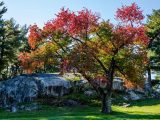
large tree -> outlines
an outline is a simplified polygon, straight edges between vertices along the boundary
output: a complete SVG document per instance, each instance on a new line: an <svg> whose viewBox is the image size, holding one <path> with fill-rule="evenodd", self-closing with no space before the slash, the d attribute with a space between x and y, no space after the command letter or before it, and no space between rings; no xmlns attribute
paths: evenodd
<svg viewBox="0 0 160 120"><path fill-rule="evenodd" d="M82 74L82 75L93 87L99 95L102 101L102 113L111 113L111 101L113 78L116 76L123 76L126 81L131 81L134 85L139 84L143 81L144 65L147 61L146 53L145 48L148 43L148 39L145 33L145 28L141 23L144 17L141 10L135 3L130 6L124 6L117 10L116 18L120 21L118 25L114 25L107 21L100 21L98 14L93 13L87 9L82 10L77 12L73 12L68 9L63 9L58 13L56 18L46 23L42 30L35 25L30 28L29 40L28 41L33 50L33 52L40 49L44 45L50 43L55 46L53 52L54 52L52 58L63 63L63 68L73 70L73 69ZM32 52L28 53L24 53L20 56L22 63L27 64L27 60L32 63L34 63L33 59Z"/></svg>
<svg viewBox="0 0 160 120"><path fill-rule="evenodd" d="M5 3L1 2L0 5L1 9L0 10L0 23L1 21L0 28L0 75L4 74L8 74L5 72L7 72L9 67L16 62L17 62L17 55L19 51L19 47L22 45L23 41L24 40L26 39L27 27L21 27L17 24L13 18L9 20L5 20L2 18L3 14L8 10L2 5ZM2 77L1 75L0 78Z"/></svg>
<svg viewBox="0 0 160 120"><path fill-rule="evenodd" d="M159 68L160 62L160 53L159 55L160 51L160 10L153 10L153 13L150 15L148 15L147 23L146 25L148 29L147 28L147 33L150 40L150 41L147 48L148 48L148 54L149 60L147 68L148 74L148 78L146 82L146 89L149 93L150 92L152 91L151 78L151 70L160 70L160 66Z"/></svg>
<svg viewBox="0 0 160 120"><path fill-rule="evenodd" d="M3 52L3 50L2 45L3 47L2 41L3 37L1 36L4 36L4 20L2 19L3 15L7 10L7 8L2 6L5 4L2 2L0 2L0 8L1 6L0 13L0 64L1 62L0 70L1 72L2 66L3 62L2 64Z"/></svg>

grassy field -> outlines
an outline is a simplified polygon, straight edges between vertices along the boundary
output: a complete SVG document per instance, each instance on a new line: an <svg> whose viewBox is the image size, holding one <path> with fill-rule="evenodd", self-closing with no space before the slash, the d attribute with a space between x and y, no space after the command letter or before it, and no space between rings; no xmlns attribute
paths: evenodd
<svg viewBox="0 0 160 120"><path fill-rule="evenodd" d="M100 107L74 107L70 108L66 107L55 107L43 106L43 109L41 110L29 112L22 112L14 113L6 112L2 110L0 110L0 119L13 120L138 120L136 119L143 120L160 120L160 100L156 100L152 99L150 100L146 100L137 102L133 102L131 107L126 108L118 106L112 106L113 110L112 114L108 115L102 114L100 112Z"/></svg>

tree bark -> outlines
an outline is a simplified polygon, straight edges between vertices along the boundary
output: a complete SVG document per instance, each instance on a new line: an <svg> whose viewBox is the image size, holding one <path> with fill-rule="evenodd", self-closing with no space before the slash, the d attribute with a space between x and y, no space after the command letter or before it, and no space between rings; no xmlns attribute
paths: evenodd
<svg viewBox="0 0 160 120"><path fill-rule="evenodd" d="M106 89L101 92L102 94L102 113L109 114L112 112L111 107L111 101L112 87L114 76L115 66L115 62L114 57L113 57L110 64L109 70L109 74L105 76L107 77L108 75L108 85L106 85Z"/></svg>
<svg viewBox="0 0 160 120"><path fill-rule="evenodd" d="M4 43L3 41L0 47L0 51L1 49L0 54L0 64L1 62L0 67L0 74L2 71L4 66L3 62L4 52Z"/></svg>
<svg viewBox="0 0 160 120"><path fill-rule="evenodd" d="M151 80L151 70L149 66L147 69L147 71L148 77L145 82L145 89L147 93L151 93L152 89Z"/></svg>
<svg viewBox="0 0 160 120"><path fill-rule="evenodd" d="M102 97L102 111L101 112L106 114L110 114L112 112L111 107L111 95L103 94Z"/></svg>

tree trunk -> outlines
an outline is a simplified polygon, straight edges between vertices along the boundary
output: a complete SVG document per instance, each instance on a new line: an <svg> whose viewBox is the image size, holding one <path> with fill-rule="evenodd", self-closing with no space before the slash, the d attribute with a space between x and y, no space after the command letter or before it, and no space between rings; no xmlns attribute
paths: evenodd
<svg viewBox="0 0 160 120"><path fill-rule="evenodd" d="M111 95L103 94L102 97L102 111L101 112L106 114L110 114L111 112Z"/></svg>
<svg viewBox="0 0 160 120"><path fill-rule="evenodd" d="M151 93L152 89L151 80L151 70L149 66L147 69L147 71L148 77L145 82L145 89L147 93Z"/></svg>
<svg viewBox="0 0 160 120"><path fill-rule="evenodd" d="M0 64L1 62L0 67L0 72L2 72L4 66L3 62L4 52L4 43L3 41L0 47L0 51L1 49L0 54Z"/></svg>
<svg viewBox="0 0 160 120"><path fill-rule="evenodd" d="M0 47L1 48L0 51L1 49L0 54L1 52L0 56L0 60L3 60L4 54L4 43L3 41Z"/></svg>
<svg viewBox="0 0 160 120"><path fill-rule="evenodd" d="M115 63L114 56L111 60L111 61L108 74L106 76L108 79L108 83L106 85L106 89L101 92L102 94L102 113L108 114L111 113L111 101L112 87L114 74L115 68ZM106 91L107 89L107 93Z"/></svg>

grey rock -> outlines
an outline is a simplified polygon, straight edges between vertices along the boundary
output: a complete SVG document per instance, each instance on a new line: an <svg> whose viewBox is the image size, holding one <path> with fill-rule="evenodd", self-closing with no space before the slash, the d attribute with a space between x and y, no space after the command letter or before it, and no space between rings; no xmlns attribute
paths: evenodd
<svg viewBox="0 0 160 120"><path fill-rule="evenodd" d="M144 89L140 88L136 88L138 89L134 89L135 92L141 94L145 94L145 93Z"/></svg>
<svg viewBox="0 0 160 120"><path fill-rule="evenodd" d="M11 107L11 112L15 113L16 112L18 111L16 106L14 105L12 106Z"/></svg>
<svg viewBox="0 0 160 120"><path fill-rule="evenodd" d="M153 91L151 95L151 97L156 99L160 99L160 93L156 91Z"/></svg>
<svg viewBox="0 0 160 120"><path fill-rule="evenodd" d="M85 84L89 82L86 80L78 80L80 81L76 81L75 85L80 86Z"/></svg>
<svg viewBox="0 0 160 120"><path fill-rule="evenodd" d="M131 90L127 91L128 94L130 99L133 100L139 100L144 98L145 97L141 94L137 93L133 90Z"/></svg>
<svg viewBox="0 0 160 120"><path fill-rule="evenodd" d="M155 91L158 93L160 93L160 84L156 84L158 85L155 85L154 90Z"/></svg>
<svg viewBox="0 0 160 120"><path fill-rule="evenodd" d="M35 74L33 75L23 75L15 77L6 81L0 82L0 100L3 108L11 108L13 103L18 104L18 103L27 102L31 102L39 96L42 97L52 96L53 97L62 96L69 93L69 90L71 86L69 81L66 80L57 75L53 74Z"/></svg>
<svg viewBox="0 0 160 120"><path fill-rule="evenodd" d="M71 86L70 82L61 77L57 75L53 76L55 77L40 77L36 78L39 83L40 96L50 96L55 97L62 96L69 93L69 88L70 90Z"/></svg>
<svg viewBox="0 0 160 120"><path fill-rule="evenodd" d="M130 104L126 103L123 103L122 106L126 108L126 107L130 107Z"/></svg>
<svg viewBox="0 0 160 120"><path fill-rule="evenodd" d="M63 103L64 106L70 106L68 107L77 106L81 104L74 100L65 100Z"/></svg>
<svg viewBox="0 0 160 120"><path fill-rule="evenodd" d="M40 108L38 104L36 103L32 103L32 104L24 106L25 107L21 110L29 111L38 110Z"/></svg>
<svg viewBox="0 0 160 120"><path fill-rule="evenodd" d="M84 94L84 95L89 96L95 96L96 95L96 91L94 90L87 90L89 91L85 91Z"/></svg>
<svg viewBox="0 0 160 120"><path fill-rule="evenodd" d="M130 98L127 96L123 96L123 99L127 101L129 101Z"/></svg>
<svg viewBox="0 0 160 120"><path fill-rule="evenodd" d="M22 76L19 76L14 78L3 82L2 85L2 89L0 90L2 105L4 107L8 107L14 103L26 102L31 101L38 96L38 90L37 85L34 81L34 79Z"/></svg>

